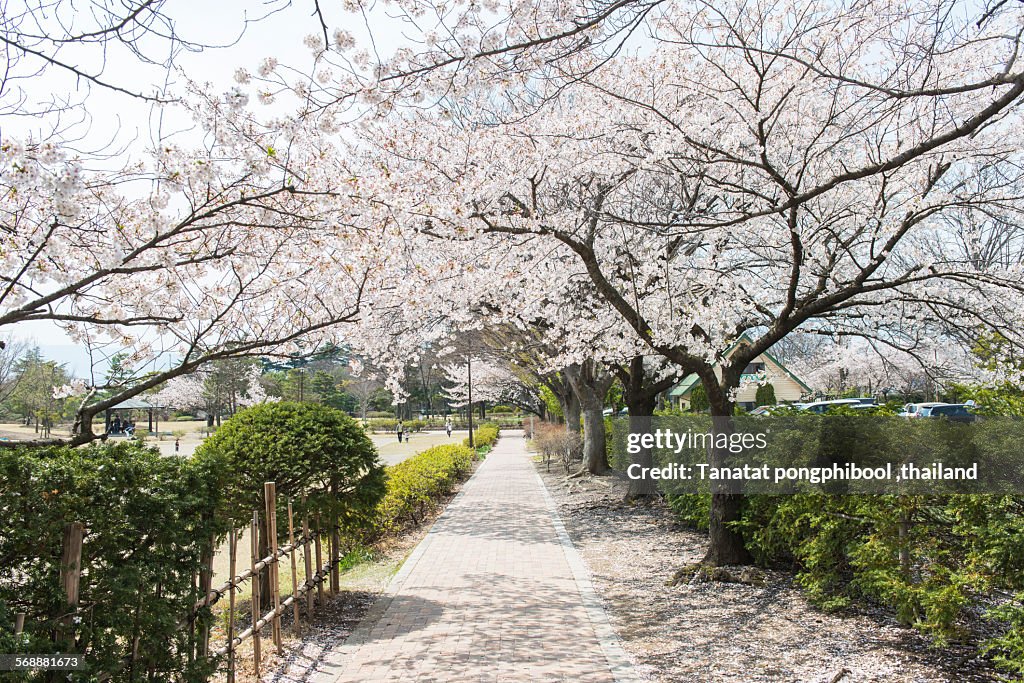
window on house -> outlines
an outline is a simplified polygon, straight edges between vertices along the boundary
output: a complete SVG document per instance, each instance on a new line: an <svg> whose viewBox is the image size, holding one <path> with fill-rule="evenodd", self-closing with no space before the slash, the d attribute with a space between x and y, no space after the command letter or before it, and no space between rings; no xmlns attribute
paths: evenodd
<svg viewBox="0 0 1024 683"><path fill-rule="evenodd" d="M751 374L749 375L759 374L765 372L765 363L761 362L753 362L748 364L744 370L744 374Z"/></svg>

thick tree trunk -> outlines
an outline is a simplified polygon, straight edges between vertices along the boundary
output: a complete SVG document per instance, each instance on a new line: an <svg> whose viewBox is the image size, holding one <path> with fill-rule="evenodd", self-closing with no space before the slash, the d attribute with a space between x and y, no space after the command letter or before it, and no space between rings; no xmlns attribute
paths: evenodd
<svg viewBox="0 0 1024 683"><path fill-rule="evenodd" d="M567 431L573 432L579 434L581 431L581 405L579 399L574 391L570 390L562 403L562 407Z"/></svg>
<svg viewBox="0 0 1024 683"><path fill-rule="evenodd" d="M641 445L640 450L631 456L631 464L639 466L641 476L637 478L630 477L626 500L630 501L655 497L658 493L656 480L649 476L648 470L654 466L652 448ZM645 400L645 396L632 401L627 400L627 405L629 412L629 424L630 432L634 434L643 434L652 432L652 417L654 409L655 397L651 396Z"/></svg>
<svg viewBox="0 0 1024 683"><path fill-rule="evenodd" d="M616 372L623 389L623 393L630 420L630 432L634 434L652 433L653 428L653 414L656 408L659 395L675 383L675 376L667 376L655 381L653 373L649 373L643 356L637 356L631 359L628 366L617 366ZM625 498L627 502L655 497L658 493L656 480L646 475L646 471L654 466L652 448L641 446L640 451L632 455L631 465L639 465L641 477L637 478L630 477L628 490Z"/></svg>
<svg viewBox="0 0 1024 683"><path fill-rule="evenodd" d="M566 375L578 400L583 413L584 459L582 471L597 475L606 473L609 469L606 448L606 437L603 412L604 400L613 379L611 375L600 371L595 361L590 360L581 365L575 365L566 369Z"/></svg>
<svg viewBox="0 0 1024 683"><path fill-rule="evenodd" d="M583 424L584 446L583 469L592 474L599 475L607 473L610 469L607 457L606 444L606 433L601 403L583 407Z"/></svg>
<svg viewBox="0 0 1024 683"><path fill-rule="evenodd" d="M732 523L739 520L744 498L743 494L734 488L737 482L712 482L709 528L709 547L702 563L713 566L748 564L753 560L744 545L742 535L731 527ZM732 433L733 402L729 396L729 378L724 376L722 382L717 381L713 374L709 373L709 378L703 378L709 401L716 444L720 433ZM729 455L728 448L711 448L710 463L712 467L721 467L727 463Z"/></svg>

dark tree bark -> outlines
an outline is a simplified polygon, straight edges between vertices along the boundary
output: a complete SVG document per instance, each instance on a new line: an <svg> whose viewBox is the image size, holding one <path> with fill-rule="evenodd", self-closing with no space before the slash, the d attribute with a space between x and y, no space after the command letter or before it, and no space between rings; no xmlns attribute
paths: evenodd
<svg viewBox="0 0 1024 683"><path fill-rule="evenodd" d="M579 399L566 376L566 372L564 371L542 379L543 383L551 390L558 400L566 426L567 431L571 431L579 434L581 430L580 425L581 412Z"/></svg>
<svg viewBox="0 0 1024 683"><path fill-rule="evenodd" d="M577 434L581 434L581 413L582 409L580 400L574 391L570 388L562 405L563 412L567 431L573 432Z"/></svg>
<svg viewBox="0 0 1024 683"><path fill-rule="evenodd" d="M616 366L615 371L622 385L624 397L629 416L630 432L635 434L652 432L652 417L656 407L659 394L672 386L677 381L675 376L666 377L658 381L653 381L653 376L645 368L643 356L637 356L631 360L628 366ZM648 476L643 476L635 479L630 477L625 501L633 501L658 496L657 481ZM639 466L644 473L654 466L652 448L641 446L640 451L632 456L631 463Z"/></svg>
<svg viewBox="0 0 1024 683"><path fill-rule="evenodd" d="M744 498L743 494L734 488L736 482L712 482L709 528L710 544L702 563L713 566L750 564L753 560L745 547L742 535L731 527L732 523L739 520ZM719 433L731 434L733 430L733 415L734 403L730 395L730 388L738 383L738 372L733 364L722 368L721 381L716 377L713 368L708 368L700 374L708 396L713 425L712 431L717 445ZM728 462L729 454L728 448L720 448L716 445L710 451L710 466L715 467L723 466Z"/></svg>

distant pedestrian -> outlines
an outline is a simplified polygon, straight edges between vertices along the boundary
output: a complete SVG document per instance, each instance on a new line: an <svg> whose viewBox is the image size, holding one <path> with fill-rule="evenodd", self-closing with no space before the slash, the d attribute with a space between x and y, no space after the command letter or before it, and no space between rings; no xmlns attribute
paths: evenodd
<svg viewBox="0 0 1024 683"><path fill-rule="evenodd" d="M450 417L447 417L445 424L445 428L448 438L451 438L452 434L452 428L453 430L452 422Z"/></svg>
<svg viewBox="0 0 1024 683"><path fill-rule="evenodd" d="M178 453L180 450L180 439L176 438L174 446L175 453Z"/></svg>
<svg viewBox="0 0 1024 683"><path fill-rule="evenodd" d="M396 431L399 443L403 441L404 428L403 421L399 420L396 427Z"/></svg>

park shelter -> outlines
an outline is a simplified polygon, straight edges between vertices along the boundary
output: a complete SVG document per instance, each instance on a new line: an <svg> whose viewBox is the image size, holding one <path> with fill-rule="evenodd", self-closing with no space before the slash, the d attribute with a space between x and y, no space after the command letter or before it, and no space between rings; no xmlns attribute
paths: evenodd
<svg viewBox="0 0 1024 683"><path fill-rule="evenodd" d="M151 433L157 431L159 427L159 418L158 411L164 407L142 399L132 398L121 402L105 410L105 432L109 434L114 416L120 417L122 423L127 419L134 424L138 424L137 416L145 414L147 421L147 430Z"/></svg>

